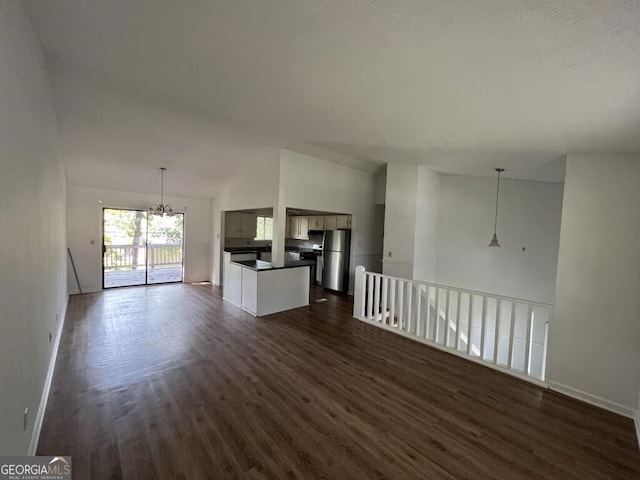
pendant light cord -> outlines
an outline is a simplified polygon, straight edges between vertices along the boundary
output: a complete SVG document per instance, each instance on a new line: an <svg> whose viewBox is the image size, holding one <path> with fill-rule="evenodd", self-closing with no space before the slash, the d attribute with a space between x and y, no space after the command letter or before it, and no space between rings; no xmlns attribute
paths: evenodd
<svg viewBox="0 0 640 480"><path fill-rule="evenodd" d="M500 169L495 169L498 170L498 187L496 190L496 217L493 226L493 232L494 234L498 233L498 200L500 197Z"/></svg>
<svg viewBox="0 0 640 480"><path fill-rule="evenodd" d="M494 227L494 235L497 234L498 209L499 198L500 178L501 172L505 169L498 169L497 167L498 175L498 180L496 198L495 216Z"/></svg>
<svg viewBox="0 0 640 480"><path fill-rule="evenodd" d="M164 192L164 174L165 168L163 167L160 168L161 172L161 204L164 208L163 190Z"/></svg>

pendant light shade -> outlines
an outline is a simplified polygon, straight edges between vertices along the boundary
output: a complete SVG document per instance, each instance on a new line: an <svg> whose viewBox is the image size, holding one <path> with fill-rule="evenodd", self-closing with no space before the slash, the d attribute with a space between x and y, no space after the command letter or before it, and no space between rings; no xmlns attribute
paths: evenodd
<svg viewBox="0 0 640 480"><path fill-rule="evenodd" d="M500 176L504 169L505 168L494 168L498 175L497 187L496 198L495 212L494 231L493 236L488 246L491 247L501 247L498 240L497 235L498 208L499 196L500 180Z"/></svg>
<svg viewBox="0 0 640 480"><path fill-rule="evenodd" d="M164 200L163 196L164 190L164 173L166 170L165 166L158 169L161 171L161 203L152 205L149 209L150 214L158 215L162 215L173 216L175 213L171 206L167 204L164 204Z"/></svg>
<svg viewBox="0 0 640 480"><path fill-rule="evenodd" d="M494 234L489 245L487 246L492 247L501 247L501 246L498 241L496 232Z"/></svg>

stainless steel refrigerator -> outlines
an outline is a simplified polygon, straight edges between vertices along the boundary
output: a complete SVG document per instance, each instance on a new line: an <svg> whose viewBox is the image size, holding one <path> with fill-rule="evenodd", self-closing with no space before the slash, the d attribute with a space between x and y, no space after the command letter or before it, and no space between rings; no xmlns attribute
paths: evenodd
<svg viewBox="0 0 640 480"><path fill-rule="evenodd" d="M349 279L350 236L350 230L332 230L330 231L325 231L323 241L323 266L322 283L324 288L346 293L348 291Z"/></svg>

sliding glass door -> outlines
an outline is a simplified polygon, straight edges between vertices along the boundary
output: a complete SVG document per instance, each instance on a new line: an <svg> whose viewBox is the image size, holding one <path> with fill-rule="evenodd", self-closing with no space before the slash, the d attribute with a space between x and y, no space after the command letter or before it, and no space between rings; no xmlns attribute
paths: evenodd
<svg viewBox="0 0 640 480"><path fill-rule="evenodd" d="M181 282L183 278L183 247L184 215L177 213L171 216L148 215L147 230L147 284L174 282Z"/></svg>
<svg viewBox="0 0 640 480"><path fill-rule="evenodd" d="M152 215L145 211L139 210L103 208L103 288L175 282L181 282L183 278L184 215L164 216Z"/></svg>

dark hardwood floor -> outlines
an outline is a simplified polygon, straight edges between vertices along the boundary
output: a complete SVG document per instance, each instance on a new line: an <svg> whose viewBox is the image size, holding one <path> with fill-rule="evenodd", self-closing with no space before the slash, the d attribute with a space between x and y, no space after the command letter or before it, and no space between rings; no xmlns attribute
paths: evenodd
<svg viewBox="0 0 640 480"><path fill-rule="evenodd" d="M71 297L49 402L37 454L73 456L74 479L263 479L270 478L295 479L640 479L640 455L632 421L548 391L351 319L351 299L313 289L312 296L323 295L329 300L280 314L255 319L222 299L216 287L178 284L120 289Z"/></svg>

